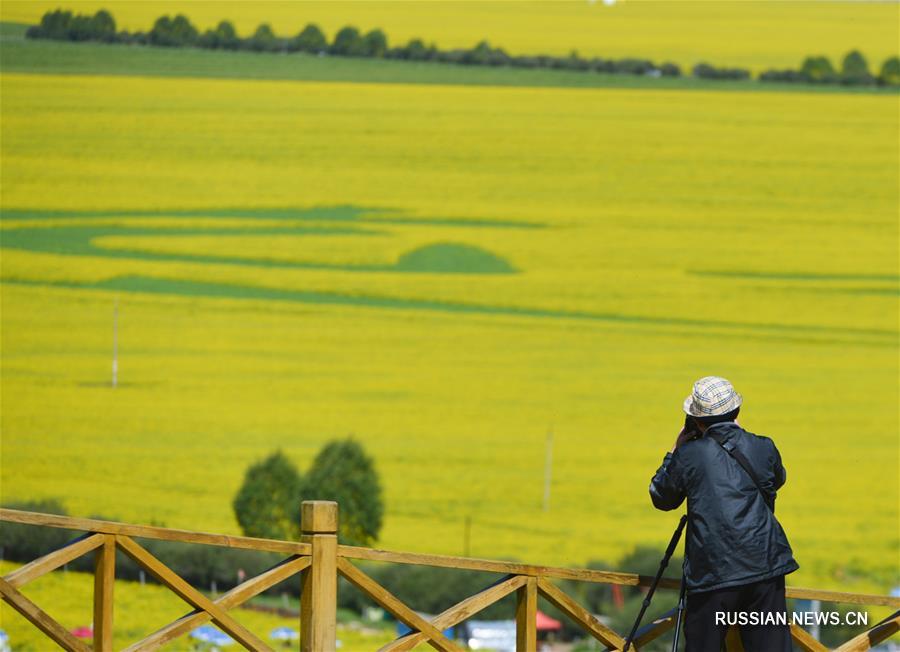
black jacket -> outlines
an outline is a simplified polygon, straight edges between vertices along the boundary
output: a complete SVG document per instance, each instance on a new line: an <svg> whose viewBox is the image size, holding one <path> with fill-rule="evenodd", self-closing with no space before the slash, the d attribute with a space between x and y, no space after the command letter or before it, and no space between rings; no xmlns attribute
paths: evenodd
<svg viewBox="0 0 900 652"><path fill-rule="evenodd" d="M674 454L668 452L651 482L650 493L654 506L662 510L675 510L687 497L688 519L684 570L688 592L697 592L740 585L784 575L799 568L782 527L766 504L759 490L747 473L716 441L705 435L678 446ZM744 454L763 488L774 501L775 493L786 482L786 474L778 451L771 439L747 432L734 422L711 425L707 433L714 429Z"/></svg>

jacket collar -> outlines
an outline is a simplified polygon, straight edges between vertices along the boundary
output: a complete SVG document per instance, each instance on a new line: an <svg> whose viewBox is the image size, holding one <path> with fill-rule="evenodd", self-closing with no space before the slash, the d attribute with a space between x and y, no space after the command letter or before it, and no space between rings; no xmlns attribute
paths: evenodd
<svg viewBox="0 0 900 652"><path fill-rule="evenodd" d="M725 440L733 436L737 433L744 431L736 422L723 422L721 423L713 424L707 428L706 434L713 430L721 435Z"/></svg>

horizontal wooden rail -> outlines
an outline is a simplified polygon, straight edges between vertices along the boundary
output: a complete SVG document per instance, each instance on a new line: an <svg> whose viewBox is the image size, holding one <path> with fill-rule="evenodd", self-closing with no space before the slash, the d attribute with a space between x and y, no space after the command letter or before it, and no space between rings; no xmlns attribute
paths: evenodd
<svg viewBox="0 0 900 652"><path fill-rule="evenodd" d="M0 508L0 521L67 529L76 531L91 532L141 538L210 545L214 546L301 555L310 555L310 546L304 543L279 540L206 533L150 526L126 524L117 522L30 512L5 508Z"/></svg>
<svg viewBox="0 0 900 652"><path fill-rule="evenodd" d="M300 646L304 652L332 652L335 648L336 581L339 574L413 630L382 647L383 652L401 652L425 643L439 650L454 651L462 649L443 632L504 597L515 593L517 650L531 652L537 648L535 624L538 595L549 601L586 633L616 651L623 647L624 639L550 580L562 580L644 587L651 585L653 578L632 573L552 567L497 560L381 550L337 544L338 514L336 502L308 501L301 506L301 542L213 534L47 514L0 508L0 521L65 529L85 533L65 546L0 577L2 599L65 650L105 652L112 649L115 549L125 553L194 609L187 614L127 647L128 652L153 650L207 622L213 622L248 650L271 650L270 646L227 613L273 585L301 574ZM256 577L248 579L215 600L205 596L133 539L150 539L288 554L288 558ZM495 583L454 605L429 621L353 564L350 560L396 563L490 572L501 575ZM22 585L84 555L95 554L94 595L95 638L92 648L76 638L18 590ZM900 597L787 587L786 597L842 603L900 608ZM900 631L900 610L837 648L842 652L864 651ZM636 650L673 629L675 614L671 610L644 625L635 639ZM828 650L801 627L791 626L791 635L799 649L815 652ZM731 628L727 641L729 651L741 650L737 629ZM678 580L662 580L660 588L679 589Z"/></svg>

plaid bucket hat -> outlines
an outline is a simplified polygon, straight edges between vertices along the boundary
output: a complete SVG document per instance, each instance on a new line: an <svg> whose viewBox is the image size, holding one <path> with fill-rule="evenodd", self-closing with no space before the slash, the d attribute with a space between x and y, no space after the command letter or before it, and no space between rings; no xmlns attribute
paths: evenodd
<svg viewBox="0 0 900 652"><path fill-rule="evenodd" d="M723 378L714 376L709 376L700 379L694 383L692 394L685 399L683 407L685 413L695 417L708 417L724 415L738 408L742 402L742 396L737 392L729 381Z"/></svg>

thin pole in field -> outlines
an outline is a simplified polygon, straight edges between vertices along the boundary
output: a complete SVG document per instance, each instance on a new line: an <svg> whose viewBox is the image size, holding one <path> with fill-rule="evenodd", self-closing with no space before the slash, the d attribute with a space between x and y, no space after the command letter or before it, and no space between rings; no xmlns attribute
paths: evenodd
<svg viewBox="0 0 900 652"><path fill-rule="evenodd" d="M547 433L546 446L545 477L544 487L543 506L543 511L549 511L550 505L551 480L552 472L553 435L552 424Z"/></svg>
<svg viewBox="0 0 900 652"><path fill-rule="evenodd" d="M118 297L116 297L114 303L113 326L113 347L112 370L112 387L116 389L118 382Z"/></svg>

